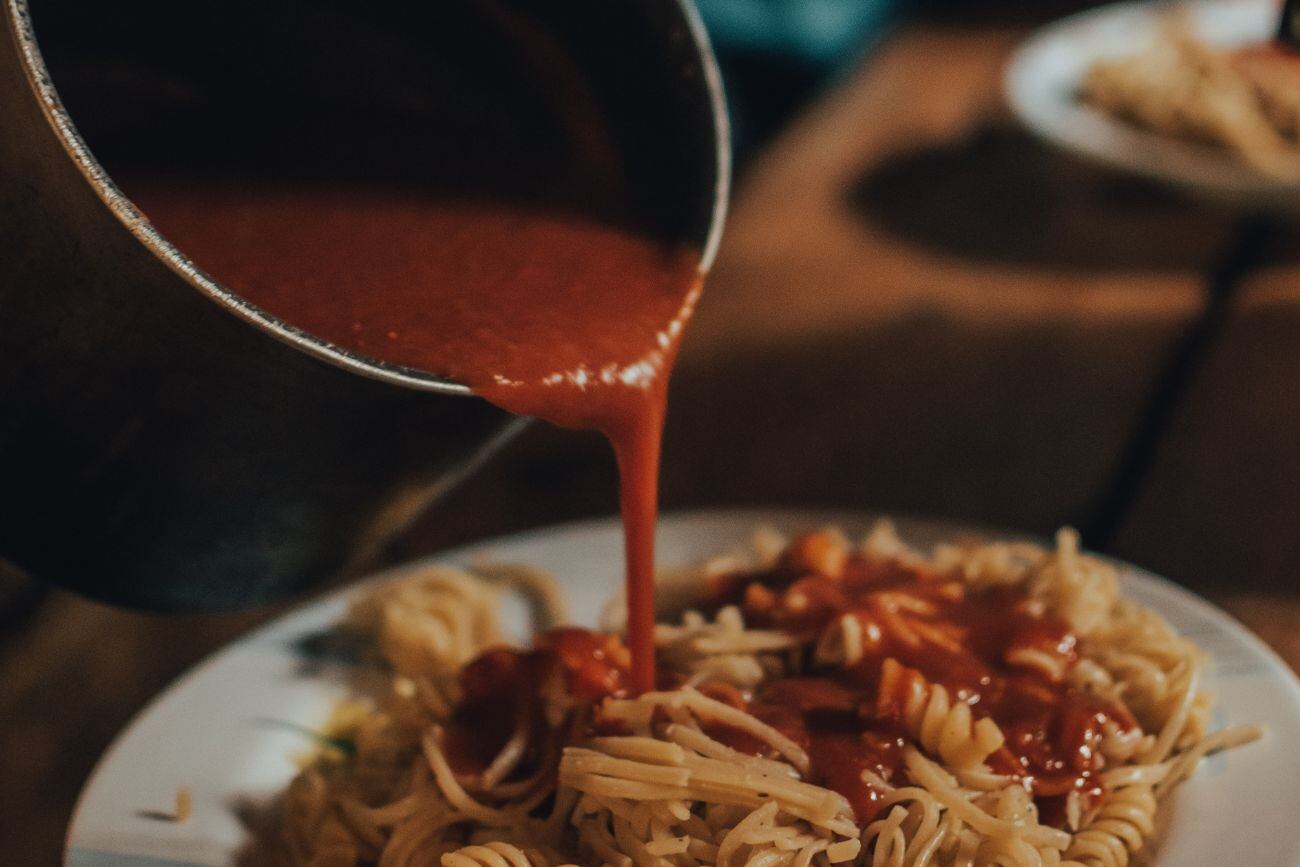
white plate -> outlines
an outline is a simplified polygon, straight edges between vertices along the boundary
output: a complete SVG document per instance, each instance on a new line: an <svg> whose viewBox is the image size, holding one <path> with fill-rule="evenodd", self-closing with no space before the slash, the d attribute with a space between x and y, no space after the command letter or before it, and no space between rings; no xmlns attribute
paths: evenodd
<svg viewBox="0 0 1300 867"><path fill-rule="evenodd" d="M347 592L327 597L262 628L196 667L148 706L108 750L83 791L67 836L66 864L72 867L170 867L229 864L246 837L233 809L243 798L268 796L284 786L296 770L292 760L309 746L283 722L316 728L345 691L347 665L315 659L301 648L333 623L346 608ZM1180 793L1158 864L1185 867L1222 867L1229 864L1275 867L1300 864L1300 822L1296 821L1296 782L1300 776L1300 682L1264 644L1227 615L1175 585L1131 567L1124 567L1125 591L1162 613L1181 631L1214 655L1206 686L1219 697L1216 725L1260 721L1271 729L1266 740L1209 760ZM621 530L612 519L564 526L474 545L435 559L462 565L477 557L537 564L555 573L567 587L576 621L592 624L619 581L622 552ZM866 529L870 519L860 514L752 511L675 514L660 521L659 554L664 566L689 563L745 543L756 525L765 523L789 530L838 523L853 533ZM922 547L960 532L958 527L929 522L901 521L903 537ZM169 811L179 786L192 792L193 816L183 824L147 817L148 811Z"/></svg>
<svg viewBox="0 0 1300 867"><path fill-rule="evenodd" d="M1199 2L1159 3L1128 2L1105 6L1069 17L1040 30L1017 50L1008 65L1004 85L1010 107L1027 128L1051 143L1104 164L1241 204L1296 207L1300 182L1281 180L1257 171L1229 151L1141 130L1082 103L1076 96L1087 69L1098 59L1134 55L1157 36L1164 13L1175 8L1186 10L1191 28L1206 43L1228 47L1264 41L1272 36L1277 25L1279 0L1203 0Z"/></svg>

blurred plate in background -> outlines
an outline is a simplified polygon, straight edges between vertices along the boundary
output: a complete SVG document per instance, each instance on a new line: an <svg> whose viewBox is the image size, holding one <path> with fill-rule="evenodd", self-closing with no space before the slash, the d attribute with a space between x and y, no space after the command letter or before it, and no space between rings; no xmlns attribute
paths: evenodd
<svg viewBox="0 0 1300 867"><path fill-rule="evenodd" d="M1203 145L1144 130L1114 118L1082 102L1077 95L1087 70L1098 60L1136 55L1151 43L1172 11L1184 16L1193 34L1210 46L1229 48L1269 40L1276 29L1280 5L1274 0L1203 0L1199 2L1159 3L1127 2L1106 6L1069 17L1038 31L1015 52L1006 71L1005 90L1011 109L1029 130L1055 145L1103 164L1240 205L1295 208L1300 204L1300 181L1273 177L1252 167L1233 152L1211 145Z"/></svg>

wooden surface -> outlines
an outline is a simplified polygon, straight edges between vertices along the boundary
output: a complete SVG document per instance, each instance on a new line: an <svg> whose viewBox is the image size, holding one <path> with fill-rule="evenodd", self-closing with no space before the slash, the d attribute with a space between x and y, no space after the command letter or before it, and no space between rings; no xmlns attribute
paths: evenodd
<svg viewBox="0 0 1300 867"><path fill-rule="evenodd" d="M811 107L745 171L735 198L729 231L675 380L664 465L664 507L771 504L839 506L944 516L1042 534L1067 521L1084 528L1091 542L1188 584L1233 612L1300 668L1300 531L1300 267L1288 258L1298 236L1291 226L1220 211L1059 158L1017 132L1000 105L999 75L1007 50L1024 31L917 25L894 35L866 64ZM28 864L55 863L74 796L99 753L130 716L182 669L275 611L228 616L162 617L114 611L0 572L0 850ZM594 437L533 428L491 467L432 511L395 553L407 558L476 537L613 511L615 478L605 446Z"/></svg>

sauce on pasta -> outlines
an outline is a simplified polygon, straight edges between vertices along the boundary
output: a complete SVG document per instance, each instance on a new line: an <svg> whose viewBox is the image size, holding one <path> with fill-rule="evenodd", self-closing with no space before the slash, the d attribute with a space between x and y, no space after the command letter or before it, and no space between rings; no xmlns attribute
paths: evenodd
<svg viewBox="0 0 1300 867"><path fill-rule="evenodd" d="M1064 622L1040 610L1021 592L996 588L979 591L921 568L871 561L855 555L829 568L799 560L799 549L819 544L809 535L772 569L714 577L712 607L737 603L752 627L785 630L811 642L838 618L853 617L866 637L856 661L814 666L803 676L769 680L751 694L721 682L706 682L698 688L709 697L745 711L793 741L808 754L811 766L806 781L834 790L847 798L861 827L878 818L887 789L903 784L905 747L918 741L908 718L910 705L937 685L971 708L973 719L991 718L1005 735L1005 742L986 759L990 771L1021 779L1033 795L1043 823L1063 826L1066 797L1077 790L1085 806L1104 794L1098 779L1098 743L1108 725L1124 733L1138 725L1125 708L1082 693L1067 684L1066 673L1076 660L1074 637ZM539 635L534 651L491 650L465 668L460 678L464 699L444 742L455 769L468 777L480 773L522 725L534 734L527 741L534 750L559 750L558 734L575 743L595 734L620 734L592 713L602 699L628 696L628 653L616 637L568 627ZM578 730L558 733L541 724L548 678L557 673L567 695L590 708ZM777 760L779 756L749 733L714 722L704 728L710 736L740 752ZM658 687L671 690L681 684L674 672L664 671Z"/></svg>
<svg viewBox="0 0 1300 867"><path fill-rule="evenodd" d="M974 719L991 718L1005 735L1005 743L987 758L991 771L1023 778L1031 788L1046 823L1059 822L1067 794L1076 790L1093 799L1102 792L1096 779L1098 743L1108 725L1124 733L1137 725L1126 709L1085 694L1068 685L1066 674L1077 658L1075 639L1065 623L1037 608L1023 593L995 588L978 591L923 569L850 557L843 562L819 563L796 547L770 571L716 578L715 605L738 604L750 626L788 630L812 640L838 619L851 617L860 644L856 658L810 677L770 681L748 701L729 699L804 747L813 759L813 780L842 793L853 806L859 822L866 823L877 815L881 792L870 778L891 782L901 767L903 746L912 738L905 719L932 686L942 686L952 699L968 703ZM750 752L754 745L743 736L730 739L734 747ZM813 536L800 541L804 552L821 544Z"/></svg>
<svg viewBox="0 0 1300 867"><path fill-rule="evenodd" d="M544 719L547 686L556 678L566 694L579 702L594 704L604 698L627 696L631 661L628 650L618 638L578 628L561 628L538 635L531 652L497 648L484 652L460 673L461 701L443 736L449 762L457 774L470 778L483 773L516 734L527 751L520 763L524 777L542 764L546 752L556 753L564 745ZM571 732L575 741L582 732Z"/></svg>
<svg viewBox="0 0 1300 867"><path fill-rule="evenodd" d="M699 290L698 252L576 215L487 202L431 200L379 189L331 187L292 188L142 183L129 187L134 200L169 240L230 289L293 326L373 359L448 376L508 411L605 434L613 446L620 471L634 688L643 692L654 684L653 623L654 533L660 440L666 405L666 381Z"/></svg>
<svg viewBox="0 0 1300 867"><path fill-rule="evenodd" d="M867 637L857 661L813 666L805 676L766 681L751 695L721 681L704 682L700 692L755 716L805 750L810 759L809 783L825 786L847 798L862 828L879 816L885 794L904 779L905 748L919 739L909 722L910 706L937 685L971 708L973 719L993 719L1007 740L987 758L988 770L1022 780L1034 798L1044 824L1064 825L1067 795L1078 791L1085 807L1102 796L1097 747L1108 726L1125 733L1137 727L1127 709L1067 686L1066 671L1076 660L1075 639L1064 622L1040 610L1019 590L978 590L923 569L854 556L833 565L800 558L797 551L820 543L814 535L799 540L785 560L769 570L714 577L711 607L737 603L751 627L783 630L811 642L841 617L853 617ZM594 733L618 734L619 726L603 723L595 709L603 699L629 696L629 653L616 637L569 627L540 634L533 651L490 650L465 668L459 679L464 698L445 736L448 761L468 779L483 771L516 732L530 732L526 740L535 754L525 767L539 766L542 751L563 749L563 741L580 742ZM548 680L557 673L569 698L588 709L574 731L556 733L541 721ZM780 758L749 733L711 722L704 731L734 750L764 758ZM658 688L672 689L681 684L676 672L662 671Z"/></svg>

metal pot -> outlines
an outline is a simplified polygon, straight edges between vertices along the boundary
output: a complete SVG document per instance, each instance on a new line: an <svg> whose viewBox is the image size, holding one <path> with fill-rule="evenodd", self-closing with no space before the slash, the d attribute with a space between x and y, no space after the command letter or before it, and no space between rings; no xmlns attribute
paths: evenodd
<svg viewBox="0 0 1300 867"><path fill-rule="evenodd" d="M552 110L565 89L536 85L556 46L583 72L623 158L622 174L640 208L666 236L699 244L706 269L715 251L729 180L725 117L713 57L689 0L447 0L425 3L240 0L219 3L142 0L93 5L61 0L0 0L0 351L0 553L31 574L112 603L166 610L234 608L280 598L362 566L418 513L521 425L454 383L347 353L270 316L225 289L151 227L113 180L135 173L371 179L420 185L433 191L528 198L555 195L553 159L568 134Z"/></svg>

